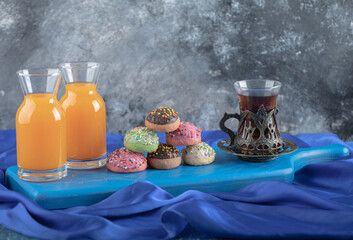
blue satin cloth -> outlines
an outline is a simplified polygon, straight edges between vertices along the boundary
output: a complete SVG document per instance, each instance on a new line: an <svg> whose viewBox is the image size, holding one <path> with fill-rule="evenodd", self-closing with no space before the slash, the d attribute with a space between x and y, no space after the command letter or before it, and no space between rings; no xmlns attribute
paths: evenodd
<svg viewBox="0 0 353 240"><path fill-rule="evenodd" d="M297 172L294 184L272 181L259 182L230 193L204 193L196 191L188 191L176 197L171 195L149 182L141 181L119 191L97 204L60 210L45 210L18 193L8 190L4 185L0 185L0 224L28 236L47 239L170 239L181 233L188 224L198 231L216 237L239 238L319 238L340 238L344 239L353 238L353 154L345 158L335 161L309 165ZM4 170L8 167L16 164L15 130L0 131L0 182L4 183ZM353 143L346 143L342 141L334 134L301 134L294 136L284 134L284 138L294 141L301 147L312 147L335 143L346 145L353 151ZM202 139L213 146L221 139L226 138L225 134L219 131L203 131ZM118 134L107 134L108 152L122 146L123 136ZM160 135L162 143L164 137Z"/></svg>

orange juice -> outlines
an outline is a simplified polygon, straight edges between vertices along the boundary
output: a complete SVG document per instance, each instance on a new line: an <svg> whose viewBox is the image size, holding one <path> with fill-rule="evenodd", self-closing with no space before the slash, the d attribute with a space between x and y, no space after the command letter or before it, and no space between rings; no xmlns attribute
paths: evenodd
<svg viewBox="0 0 353 240"><path fill-rule="evenodd" d="M66 84L66 91L60 101L67 117L67 140L68 160L89 160L105 156L106 152L106 113L104 100L101 97L96 90L96 84L90 83L75 82Z"/></svg>
<svg viewBox="0 0 353 240"><path fill-rule="evenodd" d="M26 95L23 102L17 111L16 120L17 154L17 164L21 169L33 171L44 171L57 169L63 167L66 163L67 156L66 135L66 122L65 113L62 107L57 100L54 94L44 93L36 93Z"/></svg>

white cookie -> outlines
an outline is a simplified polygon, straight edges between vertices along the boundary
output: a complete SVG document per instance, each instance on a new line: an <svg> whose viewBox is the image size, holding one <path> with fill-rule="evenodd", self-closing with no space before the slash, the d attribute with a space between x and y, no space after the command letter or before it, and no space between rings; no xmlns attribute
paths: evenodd
<svg viewBox="0 0 353 240"><path fill-rule="evenodd" d="M208 144L204 142L201 142L195 145L189 146L188 146L182 149L182 158L185 163L191 165L197 165L195 166L202 165L206 165L211 163L215 160L215 156L216 154L213 148L208 145Z"/></svg>

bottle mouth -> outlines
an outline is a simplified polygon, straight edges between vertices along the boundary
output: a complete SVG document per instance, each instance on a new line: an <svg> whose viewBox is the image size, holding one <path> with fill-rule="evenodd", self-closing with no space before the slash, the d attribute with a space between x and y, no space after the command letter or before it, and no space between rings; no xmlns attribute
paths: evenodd
<svg viewBox="0 0 353 240"><path fill-rule="evenodd" d="M30 68L26 69L22 69L16 72L18 76L22 77L39 76L59 76L61 73L59 69L51 68Z"/></svg>
<svg viewBox="0 0 353 240"><path fill-rule="evenodd" d="M81 68L97 68L101 65L97 62L93 62L81 61L75 61L77 62L73 62L63 63L59 64L59 67L63 69Z"/></svg>
<svg viewBox="0 0 353 240"><path fill-rule="evenodd" d="M27 68L29 69L24 69L17 71L17 75L23 91L24 95L42 93L53 93L55 94L58 88L61 75L61 70L54 68Z"/></svg>
<svg viewBox="0 0 353 240"><path fill-rule="evenodd" d="M84 82L85 83L92 83L97 84L98 79L99 75L100 65L98 62L76 61L78 62L71 62L63 63L59 64L59 68L61 69L63 76L63 77L65 84L74 83Z"/></svg>

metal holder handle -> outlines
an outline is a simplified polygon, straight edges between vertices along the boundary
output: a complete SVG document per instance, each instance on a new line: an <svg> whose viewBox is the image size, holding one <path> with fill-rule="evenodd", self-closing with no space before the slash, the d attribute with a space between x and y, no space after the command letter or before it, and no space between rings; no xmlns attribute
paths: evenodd
<svg viewBox="0 0 353 240"><path fill-rule="evenodd" d="M220 129L224 132L228 134L230 138L230 142L229 146L233 146L235 140L236 134L230 129L225 126L225 123L228 119L233 118L238 119L236 120L240 121L240 115L237 113L232 114L224 113L224 115L222 119L220 120L219 125Z"/></svg>

